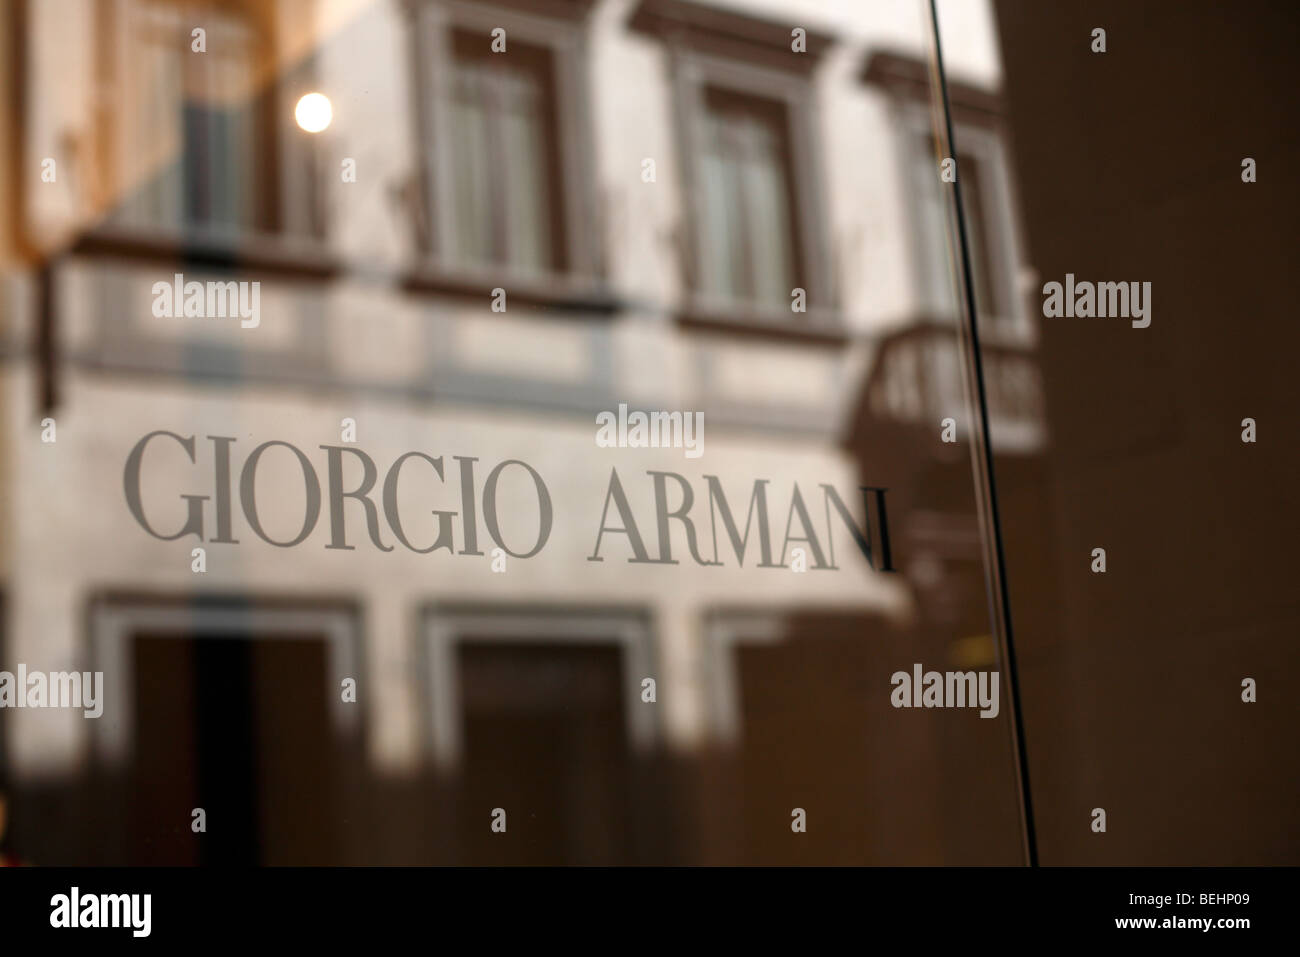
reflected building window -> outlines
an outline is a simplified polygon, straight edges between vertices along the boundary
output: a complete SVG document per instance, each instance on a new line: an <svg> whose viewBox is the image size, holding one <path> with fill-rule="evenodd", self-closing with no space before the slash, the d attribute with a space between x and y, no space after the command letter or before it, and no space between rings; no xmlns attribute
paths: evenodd
<svg viewBox="0 0 1300 957"><path fill-rule="evenodd" d="M122 100L119 149L122 195L116 218L125 225L170 229L201 228L216 231L246 231L260 227L259 160L265 145L260 123L257 69L261 40L258 24L241 10L229 6L194 8L160 0L130 0L120 6L125 37L120 60ZM205 30L205 52L193 53L191 31L196 23Z"/></svg>
<svg viewBox="0 0 1300 957"><path fill-rule="evenodd" d="M906 188L907 215L913 236L913 255L918 311L922 319L947 323L960 314L956 230L948 198L953 185L943 179L943 161L953 158L963 200L974 295L982 333L1007 346L1033 346L1036 329L1018 291L1022 261L1004 127L1005 104L999 92L949 78L947 92L952 111L952 145L942 144L936 137L931 81L924 62L914 56L878 49L866 61L860 78L887 103L898 119L900 173Z"/></svg>
<svg viewBox="0 0 1300 957"><path fill-rule="evenodd" d="M474 282L489 276L492 288L505 277L526 282L533 291L569 286L591 287L601 271L588 100L586 39L583 24L590 0L570 0L523 13L516 3L464 3L430 0L412 7L416 168L420 199L409 210L426 280L433 275Z"/></svg>
<svg viewBox="0 0 1300 957"><path fill-rule="evenodd" d="M672 82L685 208L679 247L687 292L678 312L690 324L826 335L833 339L843 332L831 268L832 256L824 197L825 167L821 153L818 94L811 79L831 39L819 33L806 34L806 50L792 54L790 27L782 22L681 0L640 0L628 24L633 30L652 36L662 45Z"/></svg>
<svg viewBox="0 0 1300 957"><path fill-rule="evenodd" d="M455 261L475 265L503 264L530 272L563 267L562 246L554 196L560 189L554 154L555 116L551 61L548 51L514 42L508 56L493 54L481 37L457 30L454 36L450 110L454 177L454 226L449 235Z"/></svg>
<svg viewBox="0 0 1300 957"><path fill-rule="evenodd" d="M998 271L1008 265L1001 250L1006 239L996 205L991 201L990 170L977 154L959 150L955 159L962 192L977 311L982 322L1011 319L1013 311L1006 288L1008 282ZM932 136L919 137L913 152L912 175L918 201L923 237L922 270L926 301L941 315L955 312L953 276L949 256L946 185L937 173L944 158Z"/></svg>
<svg viewBox="0 0 1300 957"><path fill-rule="evenodd" d="M782 103L711 88L706 91L701 166L703 207L701 272L702 288L711 295L731 300L759 302L777 307L788 305L791 289L797 285L793 234L791 172L786 111Z"/></svg>

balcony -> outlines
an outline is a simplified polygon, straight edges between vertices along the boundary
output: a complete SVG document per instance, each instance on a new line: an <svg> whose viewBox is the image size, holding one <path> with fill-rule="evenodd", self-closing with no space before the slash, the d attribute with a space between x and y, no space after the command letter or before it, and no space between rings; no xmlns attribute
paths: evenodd
<svg viewBox="0 0 1300 957"><path fill-rule="evenodd" d="M970 439L972 423L960 339L954 326L924 320L882 338L866 385L857 429L871 447L901 443L933 459L944 460L943 449L962 449ZM1046 443L1042 386L1033 350L1004 344L980 343L993 447L1001 455L1028 457L1041 453ZM957 421L956 444L941 443L941 421L947 417Z"/></svg>

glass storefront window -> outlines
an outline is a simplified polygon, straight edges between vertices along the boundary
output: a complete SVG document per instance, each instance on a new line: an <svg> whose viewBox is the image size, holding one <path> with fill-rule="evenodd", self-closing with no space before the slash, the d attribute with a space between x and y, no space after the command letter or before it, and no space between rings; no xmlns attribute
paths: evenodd
<svg viewBox="0 0 1300 957"><path fill-rule="evenodd" d="M1025 850L990 505L953 200L942 162L952 153L965 180L966 237L980 322L1003 330L985 357L992 447L1030 469L1046 439L1031 335L1023 334L1017 220L996 123L949 147L928 5L662 0L183 3L83 0L90 31L67 33L50 6L28 2L0 28L26 51L3 154L58 176L12 197L0 285L2 671L13 701L0 712L8 849L35 864L734 863L849 864L1020 863ZM310 133L294 109L310 93L329 99L328 125ZM946 42L945 65L978 75L985 49ZM999 78L986 73L961 91L995 113Z"/></svg>

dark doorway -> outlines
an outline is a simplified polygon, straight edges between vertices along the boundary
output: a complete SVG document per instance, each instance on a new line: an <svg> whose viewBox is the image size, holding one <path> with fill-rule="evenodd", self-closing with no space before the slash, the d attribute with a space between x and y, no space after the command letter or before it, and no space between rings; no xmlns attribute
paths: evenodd
<svg viewBox="0 0 1300 957"><path fill-rule="evenodd" d="M328 649L324 640L215 634L189 634L138 633L133 643L135 694L133 781L133 863L163 865L326 864L336 862L335 743L329 708ZM206 814L206 833L194 833L192 811L200 807Z"/></svg>
<svg viewBox="0 0 1300 957"><path fill-rule="evenodd" d="M613 864L627 861L633 851L630 774L620 649L610 646L491 642L461 644L458 657L464 737L459 813L463 862L473 864ZM507 832L495 833L490 829L493 808L506 810Z"/></svg>

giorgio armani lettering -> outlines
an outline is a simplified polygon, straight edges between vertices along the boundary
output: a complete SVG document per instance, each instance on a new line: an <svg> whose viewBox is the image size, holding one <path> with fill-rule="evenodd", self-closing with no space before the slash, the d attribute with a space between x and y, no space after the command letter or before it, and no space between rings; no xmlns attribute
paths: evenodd
<svg viewBox="0 0 1300 957"><path fill-rule="evenodd" d="M377 550L481 556L484 538L514 558L528 559L540 553L550 539L555 517L551 493L540 471L522 460L508 459L489 467L474 456L436 456L414 449L398 456L383 467L359 447L322 445L311 455L288 442L274 439L256 444L238 466L238 439L226 436L195 437L158 429L143 436L128 453L122 479L129 514L147 534L167 542L192 536L199 542L239 545L248 533L279 549L305 545L321 525L326 526L316 537L326 549L355 550L364 540ZM679 473L652 470L632 478L612 469L602 501L591 503L592 546L586 561L625 560L631 563L680 564L672 549L671 522L681 523L690 559L699 566L735 565L784 569L792 545L806 550L810 570L836 570L835 537L848 535L873 569L893 573L884 488L860 487L863 522L859 526L840 492L826 483L805 494L796 482L780 492L762 477L726 493L718 476L707 475L696 485ZM404 515L398 485L429 482L447 491L459 508ZM163 463L189 476L174 498L144 502L144 470ZM258 476L263 469L272 470L279 482L292 475L293 495L260 502ZM639 481L653 492L654 512L637 516L624 489ZM498 491L504 476L514 489L529 487L528 500L514 499L506 510ZM265 519L274 514L279 535L269 533ZM778 552L773 530L785 528Z"/></svg>

